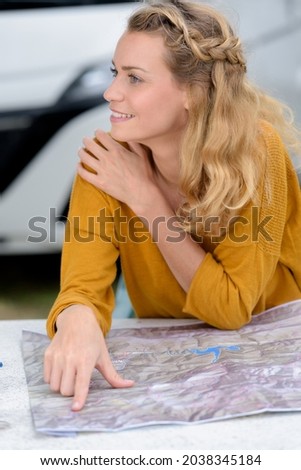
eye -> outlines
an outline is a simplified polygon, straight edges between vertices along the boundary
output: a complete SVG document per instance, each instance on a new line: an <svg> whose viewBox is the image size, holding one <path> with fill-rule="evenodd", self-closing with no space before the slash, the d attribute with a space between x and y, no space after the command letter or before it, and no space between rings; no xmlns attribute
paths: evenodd
<svg viewBox="0 0 301 470"><path fill-rule="evenodd" d="M131 74L129 75L130 83L135 84L140 83L142 80L140 78L133 74Z"/></svg>
<svg viewBox="0 0 301 470"><path fill-rule="evenodd" d="M112 67L111 65L110 70L114 78L117 76L117 71L115 67L113 65Z"/></svg>

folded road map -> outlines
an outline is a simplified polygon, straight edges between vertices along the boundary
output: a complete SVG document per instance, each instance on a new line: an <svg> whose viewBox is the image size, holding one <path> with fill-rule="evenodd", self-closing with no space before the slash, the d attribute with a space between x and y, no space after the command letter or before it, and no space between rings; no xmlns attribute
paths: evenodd
<svg viewBox="0 0 301 470"><path fill-rule="evenodd" d="M49 342L48 336L23 330L23 356L33 420L37 431L52 434L69 434L88 431L117 431L146 425L179 423L184 424L226 419L256 413L301 410L301 300L274 308L254 317L251 323L237 331L220 331L200 322L184 325L177 320L172 321L170 326L144 327L142 319L140 328L112 329L107 338L107 343L113 363L124 377L135 381L134 387L126 389L113 389L95 369L93 374L86 406L79 412L71 412L72 398L64 397L51 391L43 380L43 353Z"/></svg>

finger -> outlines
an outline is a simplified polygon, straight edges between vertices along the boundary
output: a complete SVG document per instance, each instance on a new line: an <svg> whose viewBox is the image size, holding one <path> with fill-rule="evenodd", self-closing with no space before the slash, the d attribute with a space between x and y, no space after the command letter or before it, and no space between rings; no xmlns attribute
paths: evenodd
<svg viewBox="0 0 301 470"><path fill-rule="evenodd" d="M85 150L86 149L80 148L78 152L78 156L80 159L81 163L85 165L88 169L93 170L96 174L99 167L99 160L97 159L93 156L89 154L90 153Z"/></svg>
<svg viewBox="0 0 301 470"><path fill-rule="evenodd" d="M78 369L76 374L74 392L74 396L72 404L72 411L78 411L82 409L86 401L88 395L90 382L91 377L93 369L88 369L87 367L83 367Z"/></svg>
<svg viewBox="0 0 301 470"><path fill-rule="evenodd" d="M103 365L96 366L96 368L113 388L128 388L133 386L134 385L134 381L129 379L125 379L121 376L118 373L114 368L107 367L102 364Z"/></svg>
<svg viewBox="0 0 301 470"><path fill-rule="evenodd" d="M80 176L86 181L89 183L98 187L101 189L101 184L102 184L99 177L99 174L95 173L93 169L87 168L80 162L77 167L77 171L79 175Z"/></svg>
<svg viewBox="0 0 301 470"><path fill-rule="evenodd" d="M128 142L128 145L131 151L136 154L144 157L147 156L147 153L144 147L140 144L136 142Z"/></svg>
<svg viewBox="0 0 301 470"><path fill-rule="evenodd" d="M102 353L101 363L96 364L96 368L103 376L112 387L117 388L125 388L133 386L134 382L133 380L125 379L120 376L114 367L112 363L108 352L106 351Z"/></svg>
<svg viewBox="0 0 301 470"><path fill-rule="evenodd" d="M60 393L64 396L72 396L74 393L74 389L76 376L76 372L75 367L74 367L70 365L64 369L61 379L60 388Z"/></svg>
<svg viewBox="0 0 301 470"><path fill-rule="evenodd" d="M49 384L51 390L55 392L60 392L62 373L62 369L60 365L55 365L54 363L51 370L51 374Z"/></svg>
<svg viewBox="0 0 301 470"><path fill-rule="evenodd" d="M120 148L118 147L125 148L120 143L115 140L106 132L100 129L95 130L95 135L98 142L108 151L112 150L115 148Z"/></svg>
<svg viewBox="0 0 301 470"><path fill-rule="evenodd" d="M98 159L100 159L107 156L108 152L107 150L98 140L87 137L83 138L84 149L88 150L91 154L93 156Z"/></svg>

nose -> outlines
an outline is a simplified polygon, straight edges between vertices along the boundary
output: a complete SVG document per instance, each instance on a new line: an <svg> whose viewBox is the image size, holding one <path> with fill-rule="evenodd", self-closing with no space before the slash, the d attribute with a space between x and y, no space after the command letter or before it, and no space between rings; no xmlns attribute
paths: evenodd
<svg viewBox="0 0 301 470"><path fill-rule="evenodd" d="M120 87L117 83L116 78L115 78L110 85L105 91L103 95L104 99L109 102L114 101L122 101L123 97L123 95L122 91Z"/></svg>

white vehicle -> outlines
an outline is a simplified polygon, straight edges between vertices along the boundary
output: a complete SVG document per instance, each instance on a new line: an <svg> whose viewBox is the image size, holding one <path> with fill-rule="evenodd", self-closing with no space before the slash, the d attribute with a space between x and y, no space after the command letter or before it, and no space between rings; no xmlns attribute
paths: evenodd
<svg viewBox="0 0 301 470"><path fill-rule="evenodd" d="M10 1L0 2L0 55L2 64L0 70L0 190L1 194L0 209L0 255L60 252L64 230L64 219L77 163L77 151L84 136L93 134L96 128L108 129L108 110L102 95L111 81L110 67L115 45L126 24L126 19L136 5L132 3L112 0L103 1L57 1L37 0L33 1Z"/></svg>
<svg viewBox="0 0 301 470"><path fill-rule="evenodd" d="M0 255L60 252L62 243L68 200L77 162L77 149L81 144L83 136L93 134L96 128L109 129L108 108L102 96L111 79L110 66L116 41L124 29L127 17L138 3L117 3L111 0L53 1L42 0L22 1L7 0L0 3L0 193ZM300 123L301 120L301 2L297 0L219 0L208 2L220 8L227 14L245 43L248 60L248 74L263 88L292 106Z"/></svg>

